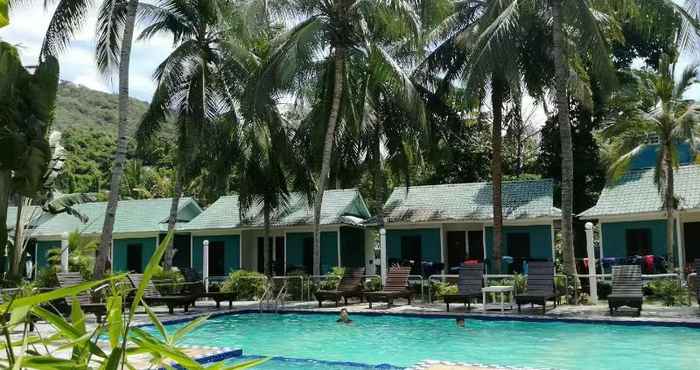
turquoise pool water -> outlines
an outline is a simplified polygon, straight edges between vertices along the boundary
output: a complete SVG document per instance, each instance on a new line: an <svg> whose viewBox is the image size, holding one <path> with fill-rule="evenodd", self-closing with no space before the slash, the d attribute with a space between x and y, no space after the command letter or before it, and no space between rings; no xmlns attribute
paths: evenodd
<svg viewBox="0 0 700 370"><path fill-rule="evenodd" d="M249 313L215 317L185 338L184 344L242 348L246 355L276 356L327 361L342 361L378 365L410 366L427 359L511 366L578 370L589 369L625 370L630 369L700 369L700 329L680 327L636 326L547 322L468 320L466 329L457 327L453 319L423 318L395 316L373 316L353 315L354 322L349 325L337 324L333 315L311 314L265 314ZM266 369L289 369L272 363Z"/></svg>
<svg viewBox="0 0 700 370"><path fill-rule="evenodd" d="M253 368L256 370L380 370L401 370L402 368L393 367L384 365L377 366L355 363L331 362L306 359L298 359L274 357L262 364ZM243 356L238 358L234 358L225 362L228 364L234 364L243 363L252 360L262 358L259 356Z"/></svg>

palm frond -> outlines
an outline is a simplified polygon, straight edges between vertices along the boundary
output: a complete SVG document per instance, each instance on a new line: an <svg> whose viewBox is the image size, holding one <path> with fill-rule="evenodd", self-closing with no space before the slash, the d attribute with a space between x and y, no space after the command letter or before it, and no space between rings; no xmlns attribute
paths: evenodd
<svg viewBox="0 0 700 370"><path fill-rule="evenodd" d="M70 41L80 29L87 17L88 11L93 6L93 0L60 0L51 18L41 47L40 54L43 57L51 55L56 56L62 52L69 45Z"/></svg>
<svg viewBox="0 0 700 370"><path fill-rule="evenodd" d="M108 76L115 72L118 67L120 62L121 42L123 32L127 16L127 0L105 0L99 8L96 27L96 47L95 45L96 60L98 71L105 76Z"/></svg>

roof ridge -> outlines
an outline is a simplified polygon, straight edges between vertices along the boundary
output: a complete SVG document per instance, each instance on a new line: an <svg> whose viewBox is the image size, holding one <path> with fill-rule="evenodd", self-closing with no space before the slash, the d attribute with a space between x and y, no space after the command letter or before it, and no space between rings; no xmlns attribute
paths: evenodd
<svg viewBox="0 0 700 370"><path fill-rule="evenodd" d="M452 183L436 184L414 185L408 187L409 190L415 188L443 187L455 186L464 185L477 185L492 184L492 181L482 181L478 182L466 182ZM502 184L525 183L529 183L540 182L544 183L549 182L549 183L553 182L553 178L543 178L541 179L536 179L514 180L502 181ZM408 188L405 186L398 186L393 189L403 189Z"/></svg>

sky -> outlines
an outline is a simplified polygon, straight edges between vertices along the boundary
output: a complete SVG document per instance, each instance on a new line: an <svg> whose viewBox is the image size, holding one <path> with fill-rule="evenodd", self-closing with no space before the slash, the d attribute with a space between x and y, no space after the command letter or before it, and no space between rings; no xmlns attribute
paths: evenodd
<svg viewBox="0 0 700 370"><path fill-rule="evenodd" d="M61 78L99 91L117 93L117 79L115 75L110 79L100 75L95 67L94 46L96 11L93 9L80 32L68 48L59 58L61 69ZM40 0L11 10L10 26L0 29L0 39L19 46L22 60L25 65L36 65L41 43L56 4L45 10ZM172 40L165 36L159 36L147 41L135 41L132 50L130 73L130 96L149 102L155 87L152 78L152 74L156 67L172 51ZM528 97L523 105L525 115L534 109L538 110L533 117L534 121L544 122L544 111L539 107L533 107L534 101ZM693 98L700 100L700 86L695 86L688 95ZM689 58L682 58L677 69L678 74L690 62ZM137 30L136 35L141 31Z"/></svg>
<svg viewBox="0 0 700 370"><path fill-rule="evenodd" d="M100 75L96 68L94 55L96 14L96 10L92 10L89 14L80 32L59 58L61 79L85 86L89 88L106 92L118 93L118 80L116 75L110 78ZM29 5L24 5L11 10L10 17L10 25L0 30L0 39L18 46L23 64L34 66L37 62L41 44L56 2L51 8L44 10L42 1L36 1ZM130 75L130 95L140 100L149 101L155 88L152 77L153 72L158 64L163 61L172 49L172 39L165 36L158 36L148 41L136 41L132 48Z"/></svg>

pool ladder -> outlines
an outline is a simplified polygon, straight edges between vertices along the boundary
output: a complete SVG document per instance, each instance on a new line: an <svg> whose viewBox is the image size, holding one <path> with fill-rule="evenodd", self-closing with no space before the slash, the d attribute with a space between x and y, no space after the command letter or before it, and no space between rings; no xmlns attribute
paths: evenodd
<svg viewBox="0 0 700 370"><path fill-rule="evenodd" d="M259 305L259 312L272 312L277 313L279 310L279 308L284 306L287 293L287 282L288 281L284 280L282 285L278 292L275 292L275 286L274 282L268 283L266 288L260 300Z"/></svg>

